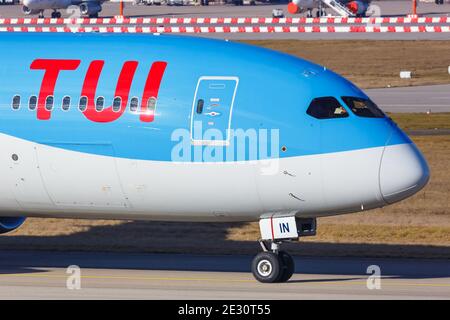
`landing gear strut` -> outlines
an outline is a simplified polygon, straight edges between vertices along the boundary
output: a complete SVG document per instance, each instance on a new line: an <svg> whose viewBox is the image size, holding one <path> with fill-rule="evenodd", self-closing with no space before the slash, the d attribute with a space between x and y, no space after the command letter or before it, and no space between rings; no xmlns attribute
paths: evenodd
<svg viewBox="0 0 450 320"><path fill-rule="evenodd" d="M252 273L257 280L264 283L274 283L287 282L292 276L295 271L295 264L291 255L284 251L280 251L280 247L283 242L295 240L303 236L311 236L316 234L316 218L297 218L294 216L282 217L272 216L267 218L262 218L260 221L261 240L258 241L264 251L255 256L252 262Z"/></svg>

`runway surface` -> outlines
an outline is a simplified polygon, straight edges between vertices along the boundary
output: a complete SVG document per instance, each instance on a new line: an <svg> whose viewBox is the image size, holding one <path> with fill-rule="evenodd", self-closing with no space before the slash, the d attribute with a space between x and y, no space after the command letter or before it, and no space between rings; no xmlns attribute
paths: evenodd
<svg viewBox="0 0 450 320"><path fill-rule="evenodd" d="M10 252L4 250L0 255L0 299L250 299L450 299L450 261L430 260L398 260L323 258L296 258L296 273L290 282L282 284L262 284L253 279L249 269L252 256L205 256L162 254L95 253ZM81 290L69 290L66 286L67 277L66 268L70 265L78 265L81 269ZM372 265L380 266L381 273L381 288L369 290L367 286L368 277L367 268Z"/></svg>
<svg viewBox="0 0 450 320"><path fill-rule="evenodd" d="M126 17L271 17L273 9L278 8L283 9L287 17L294 17L287 13L287 3L273 5L261 4L253 6L216 5L204 6L148 6L127 4L125 10ZM413 40L424 39L446 40L450 39L450 32L444 33L224 33L215 33L195 34L198 36L232 39L372 39L376 40L397 39ZM372 1L374 16L404 16L409 13L411 9L411 5L410 1ZM450 4L436 5L433 3L419 3L418 11L419 15L434 16L447 16L450 12ZM9 18L24 17L19 5L12 6L2 6L0 10L0 18ZM100 17L113 17L118 14L118 3L104 3ZM75 17L69 13L74 11L61 10L63 17ZM295 16L305 16L303 14Z"/></svg>
<svg viewBox="0 0 450 320"><path fill-rule="evenodd" d="M433 85L431 86L421 86L392 88L370 89L365 90L366 94L384 111L389 112L426 112L430 110L432 112L450 112L450 85Z"/></svg>

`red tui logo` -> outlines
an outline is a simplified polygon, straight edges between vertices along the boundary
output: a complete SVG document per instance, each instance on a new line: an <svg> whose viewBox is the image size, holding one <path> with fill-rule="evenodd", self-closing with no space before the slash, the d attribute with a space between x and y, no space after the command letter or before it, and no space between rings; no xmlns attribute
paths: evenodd
<svg viewBox="0 0 450 320"><path fill-rule="evenodd" d="M125 112L128 101L130 89L138 66L138 61L126 61L123 65L117 83L114 97L120 97L122 101L120 111L113 110L111 106L97 112L95 106L95 100L96 92L99 80L105 61L101 60L94 60L90 64L85 76L84 81L80 95L88 98L87 108L83 112L84 116L88 119L95 122L111 122L116 120ZM66 71L72 71L77 69L82 61L79 60L39 59L35 59L30 66L30 70L45 70L41 85L38 99L37 116L38 120L49 120L51 117L51 111L45 108L45 102L48 96L53 96L56 83L60 73ZM147 101L150 99L157 99L160 86L167 64L166 62L158 61L153 63L148 73L141 101L141 105L140 120L144 122L152 122L154 118L153 110L149 110Z"/></svg>

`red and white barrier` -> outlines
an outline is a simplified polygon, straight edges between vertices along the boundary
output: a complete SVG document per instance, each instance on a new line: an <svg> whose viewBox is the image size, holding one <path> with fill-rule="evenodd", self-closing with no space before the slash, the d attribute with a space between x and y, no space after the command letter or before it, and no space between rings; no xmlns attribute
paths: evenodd
<svg viewBox="0 0 450 320"><path fill-rule="evenodd" d="M37 18L0 18L0 25L204 25L250 25L255 24L259 25L270 24L284 24L288 25L295 24L362 24L373 25L386 24L445 24L450 23L450 17L444 16L439 17L367 17L363 18L351 17L325 17L317 18L295 17L280 18L262 17L244 17L222 18L198 17L200 18L169 18L165 17L161 18L99 18L57 19L45 18L41 19Z"/></svg>
<svg viewBox="0 0 450 320"><path fill-rule="evenodd" d="M171 33L443 33L450 32L450 26L427 26L422 26L239 26L235 26L185 27L177 27L170 26L156 27L129 27L127 26L115 27L43 27L39 26L35 27L0 27L0 32L44 32L67 33L75 32L84 33L92 32L99 33L146 33L150 34Z"/></svg>

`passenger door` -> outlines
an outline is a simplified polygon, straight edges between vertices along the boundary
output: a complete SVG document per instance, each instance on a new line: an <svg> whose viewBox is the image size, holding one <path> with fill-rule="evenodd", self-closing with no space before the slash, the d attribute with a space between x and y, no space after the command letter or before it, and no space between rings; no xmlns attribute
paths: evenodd
<svg viewBox="0 0 450 320"><path fill-rule="evenodd" d="M229 131L231 124L233 106L239 80L237 77L204 76L199 78L196 89L192 108L191 119L191 140L193 144L200 145L226 145L229 143L230 135ZM211 139L210 135L220 133L215 139ZM207 131L211 129L216 129L213 131Z"/></svg>

